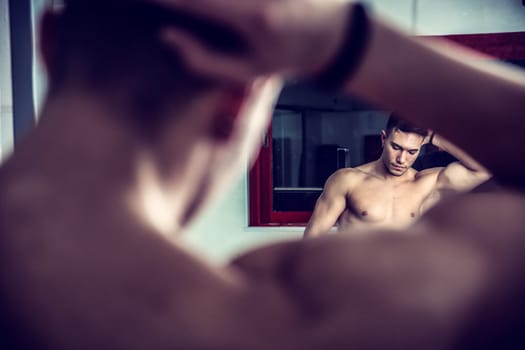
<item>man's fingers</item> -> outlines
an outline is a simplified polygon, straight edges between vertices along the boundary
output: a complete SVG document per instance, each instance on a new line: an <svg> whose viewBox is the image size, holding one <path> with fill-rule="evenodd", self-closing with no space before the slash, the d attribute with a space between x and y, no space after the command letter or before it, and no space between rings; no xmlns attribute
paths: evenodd
<svg viewBox="0 0 525 350"><path fill-rule="evenodd" d="M185 64L192 70L198 73L212 78L241 83L248 81L254 77L254 72L248 62L230 55L219 53L207 47L198 40L189 34L176 28L167 28L162 33L162 39L176 54L180 55Z"/></svg>
<svg viewBox="0 0 525 350"><path fill-rule="evenodd" d="M281 76L277 75L262 77L256 78L251 87L251 97L248 102L252 109L262 112L266 114L271 114L272 112L283 85L283 80Z"/></svg>
<svg viewBox="0 0 525 350"><path fill-rule="evenodd" d="M283 85L283 81L282 77L276 75L269 77L260 77L255 80L251 87L250 97L246 102L243 109L243 113L250 117L244 119L244 126L241 131L245 141L243 142L254 142L254 140L259 140L258 145L262 142L262 131L266 129L268 124L271 119L272 113ZM256 157L260 147L252 147L249 156L251 166Z"/></svg>
<svg viewBox="0 0 525 350"><path fill-rule="evenodd" d="M268 77L260 78L256 79L253 85L253 88L259 90L261 98L264 101L268 101L271 110L272 109L280 93L283 86L283 78L279 75L274 75ZM262 103L268 103L264 102Z"/></svg>

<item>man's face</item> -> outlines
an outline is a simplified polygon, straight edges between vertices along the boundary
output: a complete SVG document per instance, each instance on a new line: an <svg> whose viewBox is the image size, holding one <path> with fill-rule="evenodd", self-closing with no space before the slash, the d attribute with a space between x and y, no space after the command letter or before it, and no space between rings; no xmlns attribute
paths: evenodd
<svg viewBox="0 0 525 350"><path fill-rule="evenodd" d="M382 132L383 148L381 158L388 172L394 176L401 176L410 168L417 158L424 140L424 137L416 133L408 133L397 129L393 129L388 136L384 131Z"/></svg>

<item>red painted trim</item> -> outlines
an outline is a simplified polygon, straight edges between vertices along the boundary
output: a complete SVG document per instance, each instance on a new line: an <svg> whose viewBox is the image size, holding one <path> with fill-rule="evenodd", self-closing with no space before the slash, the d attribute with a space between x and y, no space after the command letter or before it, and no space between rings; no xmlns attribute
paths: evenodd
<svg viewBox="0 0 525 350"><path fill-rule="evenodd" d="M249 226L261 226L263 223L260 215L262 210L261 209L262 204L261 197L260 173L261 159L261 153L258 157L254 163L249 173L248 183L249 191Z"/></svg>
<svg viewBox="0 0 525 350"><path fill-rule="evenodd" d="M304 226L311 216L311 212L280 212L272 211L272 135L270 126L266 138L266 143L267 147L263 147L249 174L249 213L250 217L249 226ZM499 59L510 60L525 60L525 32L514 32L510 33L497 33L436 36L425 36L422 38L444 38L473 49L486 55L489 55Z"/></svg>
<svg viewBox="0 0 525 350"><path fill-rule="evenodd" d="M270 124L265 139L265 144L261 149L258 157L254 163L249 174L249 212L250 216L249 221L249 226L262 226L266 225L271 221L272 201L273 194L272 185L272 129Z"/></svg>
<svg viewBox="0 0 525 350"><path fill-rule="evenodd" d="M299 226L305 226L313 212L308 211L302 212L293 212L273 211L271 214L271 223L275 223L273 225Z"/></svg>
<svg viewBox="0 0 525 350"><path fill-rule="evenodd" d="M264 223L267 223L271 221L271 215L273 204L273 181L272 166L273 162L272 151L272 129L270 124L267 132L265 141L266 145L261 152L261 164L260 183L262 192L261 195L261 218Z"/></svg>
<svg viewBox="0 0 525 350"><path fill-rule="evenodd" d="M301 212L293 211L295 212L272 211L273 201L273 184L272 161L272 129L270 124L267 132L265 145L261 149L258 157L254 163L249 174L249 226L304 226L309 219L312 213L309 211Z"/></svg>
<svg viewBox="0 0 525 350"><path fill-rule="evenodd" d="M506 60L520 60L525 59L525 32L508 32L504 33L471 34L453 35L441 36L444 38L455 42L496 58Z"/></svg>

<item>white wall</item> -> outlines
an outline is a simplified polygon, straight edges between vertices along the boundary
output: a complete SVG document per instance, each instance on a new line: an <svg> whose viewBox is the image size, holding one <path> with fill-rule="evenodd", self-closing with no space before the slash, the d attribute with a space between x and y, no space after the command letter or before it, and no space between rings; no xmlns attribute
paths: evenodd
<svg viewBox="0 0 525 350"><path fill-rule="evenodd" d="M525 31L525 8L521 4L521 0L367 0L373 12L408 30L412 30L420 34L435 34L518 31ZM296 239L302 236L302 228L249 228L247 224L248 211L247 202L247 179L245 175L223 199L209 208L184 236L183 241L187 246L208 258L211 262L218 263L225 262L231 257L249 248L283 239ZM42 96L45 88L45 82L40 67L35 66L35 82L36 96ZM34 0L34 9L38 12L45 0ZM4 8L0 7L0 25L3 25L5 14ZM0 69L6 69L4 61L0 57ZM8 1L0 0L1 7ZM0 53L4 51L4 46L0 46ZM1 40L0 45L5 45ZM0 76L4 76L2 70Z"/></svg>
<svg viewBox="0 0 525 350"><path fill-rule="evenodd" d="M416 21L415 27L418 33L423 34L442 34L508 32L521 31L525 30L525 8L522 4L522 0L474 0L470 1L452 0L419 0L418 7L418 14Z"/></svg>
<svg viewBox="0 0 525 350"><path fill-rule="evenodd" d="M34 35L33 36L33 73L33 92L35 112L37 118L47 89L47 81L41 61L38 46L39 37L38 36L40 21L40 16L42 12L47 6L51 6L53 0L32 0L31 3L33 30Z"/></svg>
<svg viewBox="0 0 525 350"><path fill-rule="evenodd" d="M365 0L373 12L405 29L413 31L418 34L431 35L460 34L521 31L525 30L525 8L522 4L522 0Z"/></svg>
<svg viewBox="0 0 525 350"><path fill-rule="evenodd" d="M11 81L11 66L10 53L11 55L10 42L9 13L8 0L0 0L0 162L8 156L12 151L14 139L13 128L12 86Z"/></svg>
<svg viewBox="0 0 525 350"><path fill-rule="evenodd" d="M365 0L364 3L366 3L373 14L388 20L400 27L406 30L410 30L414 29L414 17L417 15L414 11L417 4L417 0Z"/></svg>

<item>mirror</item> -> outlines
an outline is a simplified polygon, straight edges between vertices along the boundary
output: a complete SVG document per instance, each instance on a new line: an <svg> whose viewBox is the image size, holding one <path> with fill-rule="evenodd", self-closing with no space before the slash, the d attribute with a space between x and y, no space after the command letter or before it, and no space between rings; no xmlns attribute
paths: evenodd
<svg viewBox="0 0 525 350"><path fill-rule="evenodd" d="M250 225L261 226L285 225L294 226L306 224L326 180L333 172L342 167L354 167L378 158L380 151L380 132L384 127L390 112L371 105L355 97L343 97L320 91L305 83L294 83L286 86L279 99L261 155L250 172L249 184L250 188ZM454 35L445 37L460 43L525 69L525 32L506 33ZM423 149L419 160L413 165L417 169L445 165L455 159L446 157L438 157L439 163L428 162L430 150Z"/></svg>

